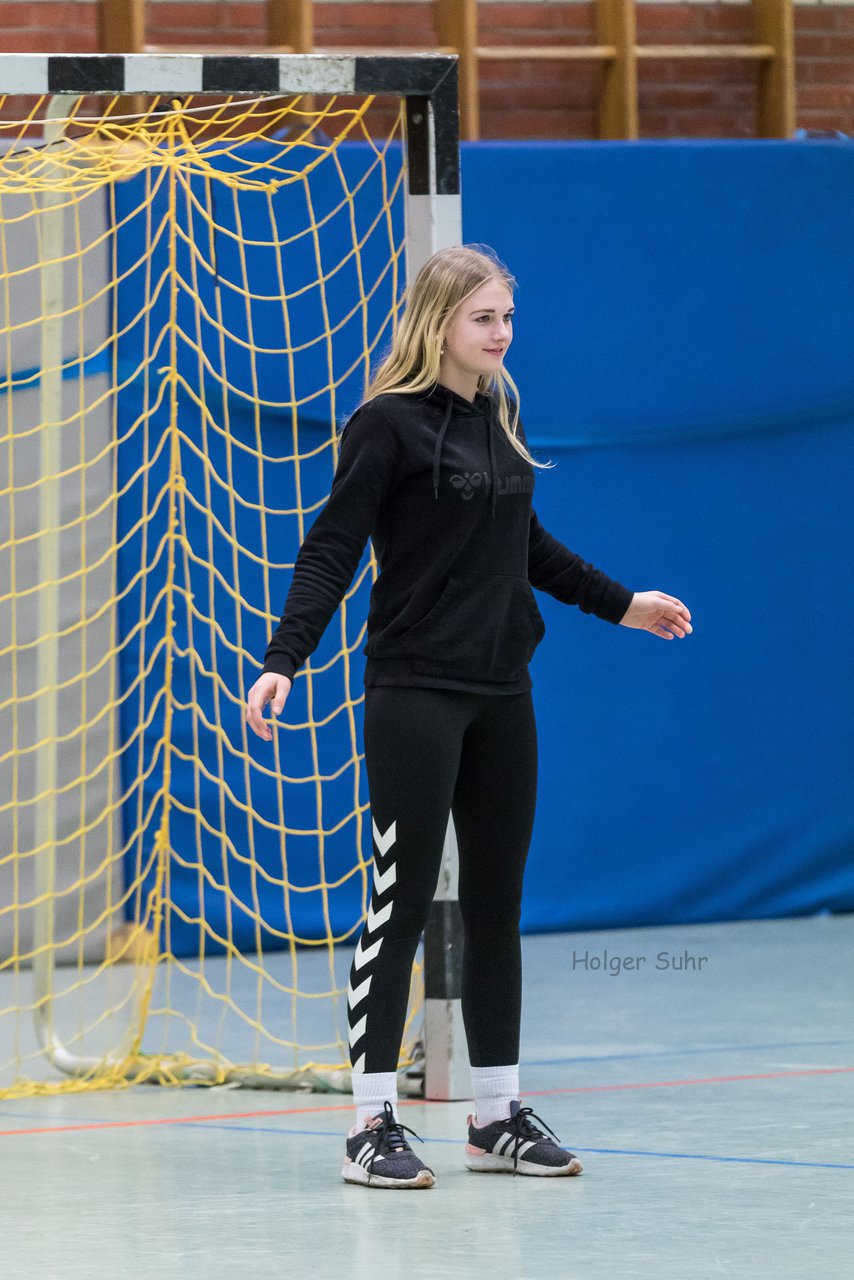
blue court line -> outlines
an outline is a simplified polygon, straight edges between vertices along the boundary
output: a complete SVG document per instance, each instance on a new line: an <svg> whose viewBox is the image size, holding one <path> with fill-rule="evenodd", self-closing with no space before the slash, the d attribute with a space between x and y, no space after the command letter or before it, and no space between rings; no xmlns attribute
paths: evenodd
<svg viewBox="0 0 854 1280"><path fill-rule="evenodd" d="M640 1149L588 1148L573 1145L571 1150L576 1154L597 1154L618 1155L750 1164L777 1165L788 1167L854 1170L854 1164L753 1157L655 1151ZM333 1138L340 1142L342 1138L341 1132L278 1128L264 1126L232 1125L207 1122L184 1122L181 1128L206 1128L218 1130L229 1130L290 1136L305 1136ZM424 1145L444 1145L463 1146L465 1137L457 1139L427 1138ZM421 1144L416 1140L411 1145L416 1152Z"/></svg>
<svg viewBox="0 0 854 1280"><path fill-rule="evenodd" d="M520 1059L520 1066L559 1065L572 1063L617 1061L631 1059L660 1058L713 1053L750 1051L766 1049L817 1048L854 1044L854 1037L821 1041L812 1040L742 1044L654 1050L601 1055L574 1056L543 1059Z"/></svg>
<svg viewBox="0 0 854 1280"><path fill-rule="evenodd" d="M665 1152L629 1149L585 1148L573 1148L577 1153L582 1151L597 1154L607 1154L656 1157L669 1159L704 1160L715 1162L730 1162L750 1164L779 1165L788 1167L854 1170L854 1164L829 1162L808 1161L753 1157L745 1157L691 1153Z"/></svg>
<svg viewBox="0 0 854 1280"><path fill-rule="evenodd" d="M574 1145L572 1149L576 1154L593 1154L620 1155L682 1160L702 1160L716 1162L758 1165L774 1165L797 1168L819 1168L845 1170L854 1170L854 1164L770 1158L657 1151L642 1149L596 1148L586 1148ZM176 1129L197 1128L210 1129L222 1132L239 1132L274 1135L278 1137L305 1136L342 1140L342 1130L309 1130L289 1128L281 1126L256 1126L231 1123L226 1116L219 1122L183 1120L176 1116ZM464 1145L464 1135L459 1138L427 1138L423 1145ZM102 1123L94 1120L86 1121L77 1116L78 1123ZM16 1119L34 1118L17 1113Z"/></svg>

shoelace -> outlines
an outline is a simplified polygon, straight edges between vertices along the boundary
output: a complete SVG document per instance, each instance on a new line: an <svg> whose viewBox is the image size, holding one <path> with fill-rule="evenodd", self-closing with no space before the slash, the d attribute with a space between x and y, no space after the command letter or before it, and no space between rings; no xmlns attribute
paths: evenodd
<svg viewBox="0 0 854 1280"><path fill-rule="evenodd" d="M411 1149L403 1134L404 1130L410 1133L420 1141L424 1141L415 1131L395 1119L393 1107L387 1100L384 1104L382 1123L372 1131L378 1135L379 1140L372 1153L368 1166L369 1178L372 1174L374 1161L384 1143L390 1152L397 1152Z"/></svg>
<svg viewBox="0 0 854 1280"><path fill-rule="evenodd" d="M557 1135L550 1128L542 1118L535 1114L531 1107L521 1107L508 1122L513 1128L515 1135L515 1139L513 1151L514 1175L517 1169L519 1148L525 1141L533 1139L535 1141L546 1138L545 1134L532 1123L532 1118L542 1123L551 1135L557 1140Z"/></svg>

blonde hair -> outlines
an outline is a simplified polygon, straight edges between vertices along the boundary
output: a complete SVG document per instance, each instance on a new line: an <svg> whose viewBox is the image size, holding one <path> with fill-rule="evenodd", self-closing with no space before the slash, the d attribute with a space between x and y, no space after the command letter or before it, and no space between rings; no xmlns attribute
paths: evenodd
<svg viewBox="0 0 854 1280"><path fill-rule="evenodd" d="M405 310L394 334L391 347L366 388L364 400L388 393L413 393L429 389L438 383L443 342L460 304L489 280L496 279L513 291L517 282L491 248L485 245L466 245L446 248L435 253L423 264L405 298ZM511 376L502 365L497 373L479 376L477 391L486 394L497 393L499 422L513 448L533 466L545 468L554 465L536 462L517 435L519 416L519 392ZM507 390L512 393L515 404L512 425L510 418L511 403Z"/></svg>

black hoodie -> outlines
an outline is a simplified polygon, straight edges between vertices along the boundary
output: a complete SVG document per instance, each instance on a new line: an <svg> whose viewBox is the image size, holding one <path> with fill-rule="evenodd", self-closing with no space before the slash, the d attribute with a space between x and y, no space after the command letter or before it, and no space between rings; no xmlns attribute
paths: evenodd
<svg viewBox="0 0 854 1280"><path fill-rule="evenodd" d="M615 624L624 616L634 593L572 553L541 526L532 505L535 469L512 448L498 420L496 397L478 393L472 403L439 383L427 392L382 394L360 406L345 425L340 442L339 460L328 500L311 527L299 551L282 619L266 650L263 670L292 677L318 644L354 576L370 536L380 570L371 592L367 626L365 685L423 686L511 694L532 689L527 665L546 631L531 586Z"/></svg>

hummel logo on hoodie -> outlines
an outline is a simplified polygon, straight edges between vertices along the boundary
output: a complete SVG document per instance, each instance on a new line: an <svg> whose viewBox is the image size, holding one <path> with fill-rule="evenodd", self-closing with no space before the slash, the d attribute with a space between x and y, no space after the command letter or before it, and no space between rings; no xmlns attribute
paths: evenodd
<svg viewBox="0 0 854 1280"><path fill-rule="evenodd" d="M470 475L467 471L463 476L455 475L449 476L449 482L460 494L463 499L470 499L481 484L488 483L490 478L488 473L474 473ZM499 497L505 494L524 493L533 493L533 475L509 475L499 479L497 483L497 491Z"/></svg>
<svg viewBox="0 0 854 1280"><path fill-rule="evenodd" d="M280 623L268 646L263 669L291 677L316 648L354 576L370 536L381 571L371 591L367 628L365 684L423 685L483 692L518 693L532 688L527 665L546 630L531 587L617 625L634 594L570 551L541 526L532 505L534 470L512 447L498 421L496 397L478 394L472 403L440 384L425 393L383 394L357 408L341 435L339 461L329 497L301 546Z"/></svg>
<svg viewBox="0 0 854 1280"><path fill-rule="evenodd" d="M463 476L457 475L453 475L449 477L449 481L453 488L457 490L463 499L468 499L472 497L478 488L489 477L484 473L477 472L472 474L466 472Z"/></svg>

